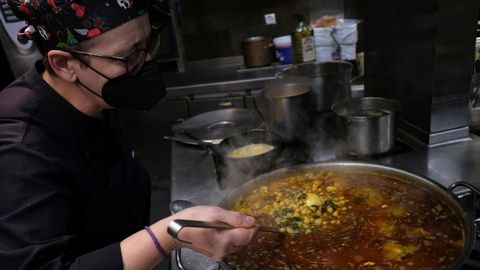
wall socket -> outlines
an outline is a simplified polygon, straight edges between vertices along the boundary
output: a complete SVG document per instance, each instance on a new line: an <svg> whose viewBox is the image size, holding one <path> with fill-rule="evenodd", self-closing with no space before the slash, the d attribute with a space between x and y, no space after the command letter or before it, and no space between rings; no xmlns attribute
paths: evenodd
<svg viewBox="0 0 480 270"><path fill-rule="evenodd" d="M265 20L265 24L268 25L272 25L276 24L276 18L275 13L269 13L264 15Z"/></svg>

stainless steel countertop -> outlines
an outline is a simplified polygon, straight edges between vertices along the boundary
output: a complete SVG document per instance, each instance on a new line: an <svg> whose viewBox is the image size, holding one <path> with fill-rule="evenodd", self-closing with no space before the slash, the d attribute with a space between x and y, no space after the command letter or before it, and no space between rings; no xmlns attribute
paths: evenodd
<svg viewBox="0 0 480 270"><path fill-rule="evenodd" d="M166 73L163 75L167 88L167 95L175 97L197 94L221 93L263 88L270 80L276 80L275 73L278 72L280 67L272 66L257 68L245 69L240 66L236 67L214 68L203 68L205 69L181 73Z"/></svg>
<svg viewBox="0 0 480 270"><path fill-rule="evenodd" d="M368 159L367 161L391 166L406 170L429 178L445 186L460 180L466 181L480 187L480 137L472 133L469 139L451 144L430 148L419 148L403 147L399 152ZM183 199L199 204L218 204L230 191L220 189L217 182L212 158L208 152L198 148L177 143L173 143L172 152L172 167L171 200ZM335 141L325 130L321 129L310 133L313 142L311 146L314 150L310 156L310 162L318 162L338 159L349 160L345 156L339 157ZM204 256L183 248L182 254L185 267L189 270L196 270L215 269L217 263ZM173 260L171 269L178 269ZM349 158L355 160L359 158Z"/></svg>
<svg viewBox="0 0 480 270"><path fill-rule="evenodd" d="M208 66L209 62L205 62L204 66L197 67L187 72L164 73L163 76L166 84L167 96L172 97L182 97L192 95L197 95L217 93L224 93L264 88L272 81L277 79L275 74L286 68L293 66L287 65L274 64L269 66L253 68L245 68L242 64L237 64L229 66L222 66L218 67L212 66ZM352 86L353 96L358 96L357 92L363 91L363 83L360 79L360 82L355 81Z"/></svg>

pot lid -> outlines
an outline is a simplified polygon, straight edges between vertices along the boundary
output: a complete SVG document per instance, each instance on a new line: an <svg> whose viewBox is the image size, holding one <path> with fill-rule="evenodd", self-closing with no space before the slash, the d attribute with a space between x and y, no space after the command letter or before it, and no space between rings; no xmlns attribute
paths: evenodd
<svg viewBox="0 0 480 270"><path fill-rule="evenodd" d="M261 127L263 124L263 120L255 109L236 108L232 108L213 111L197 115L188 119L181 123L173 126L172 129L175 136L190 139L194 138L202 141L217 144L227 137L237 133ZM186 136L190 134L190 138Z"/></svg>

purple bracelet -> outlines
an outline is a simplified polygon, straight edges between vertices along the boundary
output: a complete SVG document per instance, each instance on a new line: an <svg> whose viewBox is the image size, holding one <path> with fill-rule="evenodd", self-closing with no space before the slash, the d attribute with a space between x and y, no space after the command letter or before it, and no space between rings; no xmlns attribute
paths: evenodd
<svg viewBox="0 0 480 270"><path fill-rule="evenodd" d="M150 226L145 226L144 228L150 236L152 239L154 243L156 248L164 260L170 259L169 258L169 257L165 251L161 246L157 238L154 233L153 233L149 227Z"/></svg>

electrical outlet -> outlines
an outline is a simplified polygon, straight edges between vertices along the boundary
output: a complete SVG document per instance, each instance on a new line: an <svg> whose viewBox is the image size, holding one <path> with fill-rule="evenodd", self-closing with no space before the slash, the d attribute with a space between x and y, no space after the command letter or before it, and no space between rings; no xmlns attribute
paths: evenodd
<svg viewBox="0 0 480 270"><path fill-rule="evenodd" d="M264 16L266 25L272 25L276 24L276 18L275 13L268 13L270 14L265 14Z"/></svg>

